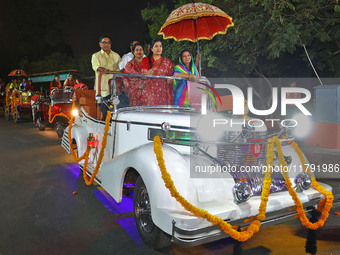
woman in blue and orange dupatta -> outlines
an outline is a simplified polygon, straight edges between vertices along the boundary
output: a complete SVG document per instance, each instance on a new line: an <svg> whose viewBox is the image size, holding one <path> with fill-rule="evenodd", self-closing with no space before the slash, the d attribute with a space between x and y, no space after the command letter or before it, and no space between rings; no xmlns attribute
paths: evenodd
<svg viewBox="0 0 340 255"><path fill-rule="evenodd" d="M144 58L141 63L141 68L142 74L154 75L161 76L172 76L173 72L173 65L170 59L161 56L163 50L161 40L155 38L151 43L149 56ZM145 81L145 86L142 93L143 105L171 105L173 100L172 99L172 81L163 79L150 79Z"/></svg>
<svg viewBox="0 0 340 255"><path fill-rule="evenodd" d="M180 106L190 106L189 98L190 84L187 84L191 81L197 81L199 76L196 66L201 55L197 55L196 61L196 65L193 62L193 57L189 50L184 49L180 52L179 57L179 64L175 66L174 71L174 76L183 78L188 79L188 81L182 80L175 80L173 84L173 104Z"/></svg>

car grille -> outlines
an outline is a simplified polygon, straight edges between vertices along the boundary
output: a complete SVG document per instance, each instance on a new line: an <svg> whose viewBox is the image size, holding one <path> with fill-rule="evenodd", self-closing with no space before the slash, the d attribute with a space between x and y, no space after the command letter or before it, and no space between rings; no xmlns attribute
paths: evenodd
<svg viewBox="0 0 340 255"><path fill-rule="evenodd" d="M230 131L224 140L228 143L218 145L217 152L217 159L225 165L230 165L230 172L236 183L240 181L247 181L251 187L252 195L260 195L262 191L263 180L264 180L263 166L266 166L266 157L267 147L265 143L260 142L264 141L265 133L256 133L256 137L250 138L238 137L238 133L233 134ZM287 190L281 172L273 171L272 177L271 192L277 192ZM258 142L255 144L248 144L253 142Z"/></svg>

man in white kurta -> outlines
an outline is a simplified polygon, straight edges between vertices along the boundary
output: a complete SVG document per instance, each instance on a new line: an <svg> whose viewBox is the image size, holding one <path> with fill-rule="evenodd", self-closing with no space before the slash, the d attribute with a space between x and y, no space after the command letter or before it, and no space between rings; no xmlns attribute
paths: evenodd
<svg viewBox="0 0 340 255"><path fill-rule="evenodd" d="M120 56L118 54L111 50L111 41L110 37L106 35L102 35L99 41L99 45L101 49L100 51L93 54L91 59L92 67L95 72L96 79L95 80L95 86L96 94L99 94L98 87L98 76L101 71L118 71L120 70L118 65L121 60ZM110 95L110 90L108 82L113 76L113 74L103 74L101 80L101 91L100 93L104 98Z"/></svg>

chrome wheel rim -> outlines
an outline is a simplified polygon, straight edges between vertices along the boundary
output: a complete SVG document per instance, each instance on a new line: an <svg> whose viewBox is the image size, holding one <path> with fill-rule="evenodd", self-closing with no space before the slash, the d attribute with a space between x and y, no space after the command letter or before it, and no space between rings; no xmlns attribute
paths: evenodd
<svg viewBox="0 0 340 255"><path fill-rule="evenodd" d="M145 187L141 187L138 191L137 190L138 194L137 200L135 206L135 211L136 217L140 223L140 225L145 232L150 233L152 232L154 225L154 224L151 217L151 208L148 193Z"/></svg>

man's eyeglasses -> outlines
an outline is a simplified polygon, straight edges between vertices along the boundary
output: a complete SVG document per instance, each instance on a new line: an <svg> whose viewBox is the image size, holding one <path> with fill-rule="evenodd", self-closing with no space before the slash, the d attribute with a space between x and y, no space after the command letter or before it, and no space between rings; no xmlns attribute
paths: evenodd
<svg viewBox="0 0 340 255"><path fill-rule="evenodd" d="M111 44L111 41L103 41L100 43L105 44Z"/></svg>

